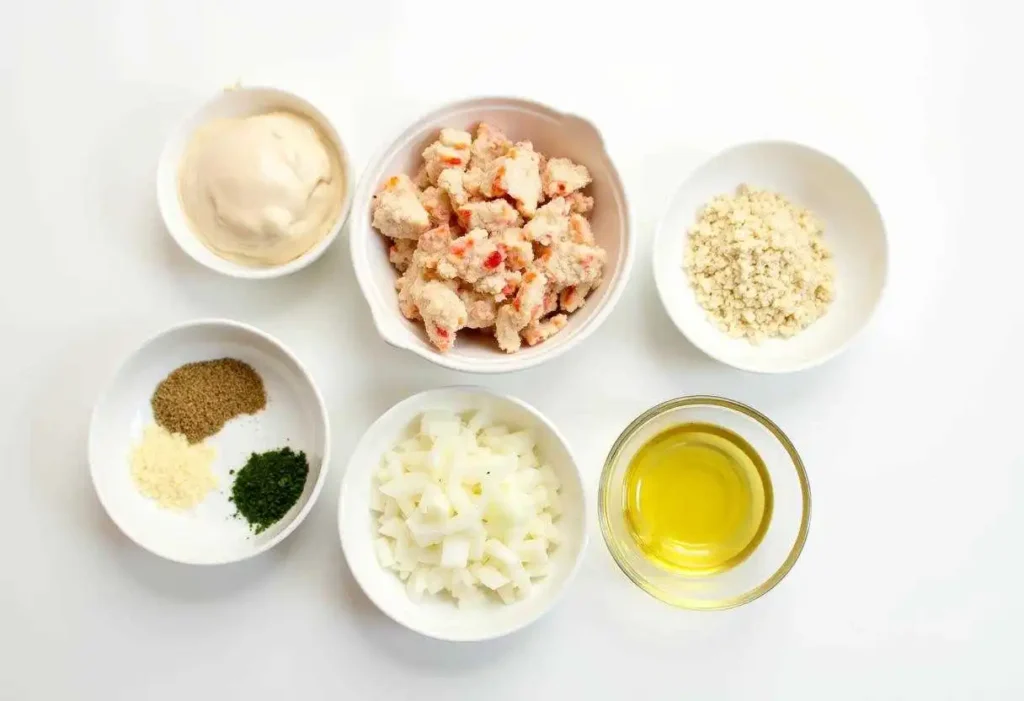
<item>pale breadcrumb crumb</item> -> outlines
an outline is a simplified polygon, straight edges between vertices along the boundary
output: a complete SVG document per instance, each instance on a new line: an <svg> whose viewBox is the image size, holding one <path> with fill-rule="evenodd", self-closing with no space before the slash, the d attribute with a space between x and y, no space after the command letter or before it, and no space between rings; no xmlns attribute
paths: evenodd
<svg viewBox="0 0 1024 701"><path fill-rule="evenodd" d="M834 297L834 267L831 254L823 240L824 225L813 213L792 203L781 194L742 185L736 195L719 195L704 207L695 226L689 232L683 263L698 302L722 331L733 337L744 337L754 344L771 337L791 337L824 315Z"/></svg>

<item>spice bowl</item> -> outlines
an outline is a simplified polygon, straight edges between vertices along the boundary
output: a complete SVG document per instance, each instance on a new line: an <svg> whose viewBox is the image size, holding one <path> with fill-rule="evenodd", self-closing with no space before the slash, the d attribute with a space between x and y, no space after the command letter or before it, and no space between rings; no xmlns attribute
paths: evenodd
<svg viewBox="0 0 1024 701"><path fill-rule="evenodd" d="M887 239L882 214L866 188L853 172L831 156L804 145L787 142L755 142L735 146L717 154L695 169L675 191L657 228L653 246L653 269L658 293L671 320L689 341L708 355L724 363L743 370L766 373L793 372L819 365L842 352L868 323L881 298L887 277ZM734 194L741 184L778 192L797 205L813 212L824 224L823 242L832 251L835 268L834 299L825 315L789 339L770 338L754 344L743 338L732 338L715 326L697 300L683 265L690 230L697 222L700 210L717 195Z"/></svg>
<svg viewBox="0 0 1024 701"><path fill-rule="evenodd" d="M150 338L126 359L94 407L91 421L88 448L91 477L101 504L121 531L138 545L166 559L186 564L207 565L235 562L260 554L285 539L305 519L321 491L330 458L330 437L328 415L318 388L299 360L275 338L252 327L230 320L200 320L177 325ZM129 456L145 430L155 419L150 400L156 387L168 374L186 363L232 357L249 365L262 379L266 394L266 407L254 414L237 416L203 442L217 452L211 469L218 484L198 505L188 510L165 509L139 492L131 473ZM281 519L257 535L237 513L230 500L235 473L245 465L250 455L287 447L306 454L309 470L299 499Z"/></svg>
<svg viewBox="0 0 1024 701"><path fill-rule="evenodd" d="M459 642L487 640L510 634L532 623L551 609L570 585L580 565L587 542L589 508L577 462L563 435L540 412L518 399L475 387L452 387L425 391L403 400L384 413L366 430L351 456L342 483L338 511L338 522L342 549L354 578L370 600L387 616L411 630L436 639ZM461 414L483 412L511 430L525 429L535 436L538 459L550 466L559 480L562 514L556 522L563 540L550 554L548 576L534 581L532 591L526 598L507 605L495 599L463 609L447 595L425 595L419 602L412 599L396 573L381 566L373 544L377 537L376 516L371 510L372 481L385 453L415 433L419 418L427 411L445 411Z"/></svg>
<svg viewBox="0 0 1024 701"><path fill-rule="evenodd" d="M695 610L722 610L749 603L770 591L789 573L801 554L809 531L811 503L810 487L803 463L794 445L776 424L753 408L725 398L710 396L689 396L668 401L650 409L631 422L614 443L606 460L599 482L599 516L601 531L612 558L627 577L643 590L660 601L681 608ZM665 431L685 424L709 424L731 432L747 443L763 461L771 504L761 540L747 557L730 568L704 573L682 572L663 565L645 555L630 526L626 503L630 498L627 475L632 461L644 444Z"/></svg>
<svg viewBox="0 0 1024 701"><path fill-rule="evenodd" d="M249 86L233 86L217 93L181 122L169 137L160 156L157 173L157 202L167 231L183 251L195 261L214 271L231 277L247 279L264 279L280 277L301 270L319 258L336 239L347 217L356 183L350 158L338 131L328 116L307 99L295 93L273 87ZM278 265L262 266L248 265L222 257L207 247L193 231L179 196L179 169L190 140L198 128L216 119L239 118L269 113L276 111L290 112L303 117L316 126L338 157L344 181L344 193L334 222L326 234L311 248L292 260Z"/></svg>

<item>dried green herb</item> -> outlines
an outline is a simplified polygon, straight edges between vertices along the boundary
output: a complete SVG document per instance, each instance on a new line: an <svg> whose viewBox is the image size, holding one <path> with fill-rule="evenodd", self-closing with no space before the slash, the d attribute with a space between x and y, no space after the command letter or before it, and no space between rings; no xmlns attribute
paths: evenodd
<svg viewBox="0 0 1024 701"><path fill-rule="evenodd" d="M259 534L278 521L295 505L303 491L309 470L308 463L304 452L295 453L289 446L281 449L258 454L253 453L243 467L236 474L232 489L232 499L237 509L237 514L245 518L255 534Z"/></svg>

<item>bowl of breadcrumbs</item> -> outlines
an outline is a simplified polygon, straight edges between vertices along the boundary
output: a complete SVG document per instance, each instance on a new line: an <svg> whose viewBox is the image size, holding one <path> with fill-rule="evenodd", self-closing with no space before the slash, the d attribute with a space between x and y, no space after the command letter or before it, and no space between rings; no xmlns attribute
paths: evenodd
<svg viewBox="0 0 1024 701"><path fill-rule="evenodd" d="M881 297L887 273L887 245L885 229L879 209L859 178L834 158L806 146L785 142L759 142L732 147L699 166L676 191L656 232L653 251L656 286L670 319L695 346L718 361L749 371L771 373L791 372L819 365L842 351L868 322Z"/></svg>

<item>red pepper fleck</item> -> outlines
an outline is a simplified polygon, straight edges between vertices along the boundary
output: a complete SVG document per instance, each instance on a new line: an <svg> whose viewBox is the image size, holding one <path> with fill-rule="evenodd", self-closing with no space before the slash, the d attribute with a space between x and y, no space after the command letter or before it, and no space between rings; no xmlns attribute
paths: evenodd
<svg viewBox="0 0 1024 701"><path fill-rule="evenodd" d="M501 253L496 250L491 253L484 261L484 267L488 269L494 269L501 265L503 258Z"/></svg>
<svg viewBox="0 0 1024 701"><path fill-rule="evenodd" d="M464 244L453 244L450 249L451 253L455 256L460 258L464 256L466 251Z"/></svg>
<svg viewBox="0 0 1024 701"><path fill-rule="evenodd" d="M506 297L510 296L514 292L516 288L513 282L509 281L504 287L501 294Z"/></svg>
<svg viewBox="0 0 1024 701"><path fill-rule="evenodd" d="M456 166L462 164L462 158L455 156L453 157L446 157L442 158L443 162L449 165Z"/></svg>
<svg viewBox="0 0 1024 701"><path fill-rule="evenodd" d="M521 311L521 303L522 301L520 297L518 297L513 301L513 306L516 311Z"/></svg>
<svg viewBox="0 0 1024 701"><path fill-rule="evenodd" d="M435 332L437 336L444 339L448 339L450 335L448 331L439 326L435 326Z"/></svg>

